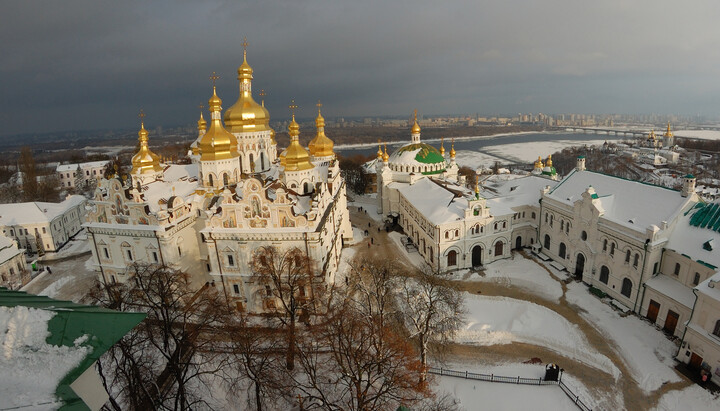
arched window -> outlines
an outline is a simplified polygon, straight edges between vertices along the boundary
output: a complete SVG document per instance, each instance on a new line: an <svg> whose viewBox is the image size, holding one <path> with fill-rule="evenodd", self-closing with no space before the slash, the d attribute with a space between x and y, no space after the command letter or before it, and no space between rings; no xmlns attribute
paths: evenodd
<svg viewBox="0 0 720 411"><path fill-rule="evenodd" d="M606 252L607 251L607 247L608 241L607 239L604 239L603 244L603 252Z"/></svg>
<svg viewBox="0 0 720 411"><path fill-rule="evenodd" d="M601 268L600 277L599 276L599 281L607 285L609 280L609 268L603 265Z"/></svg>
<svg viewBox="0 0 720 411"><path fill-rule="evenodd" d="M447 230L445 233L445 238L448 239L449 237L449 233Z"/></svg>
<svg viewBox="0 0 720 411"><path fill-rule="evenodd" d="M565 223L564 220L561 220L561 231L564 231L565 227Z"/></svg>
<svg viewBox="0 0 720 411"><path fill-rule="evenodd" d="M630 262L631 255L631 251L629 250L626 251L625 262L628 263Z"/></svg>
<svg viewBox="0 0 720 411"><path fill-rule="evenodd" d="M457 252L454 250L452 250L448 253L447 258L447 265L449 266L453 266L457 265Z"/></svg>
<svg viewBox="0 0 720 411"><path fill-rule="evenodd" d="M634 257L633 265L636 269L638 267L639 261L640 256L639 253L636 253Z"/></svg>
<svg viewBox="0 0 720 411"><path fill-rule="evenodd" d="M628 298L630 298L632 290L632 283L630 279L627 278L623 279L623 280L621 292L622 295Z"/></svg>
<svg viewBox="0 0 720 411"><path fill-rule="evenodd" d="M507 222L505 221L504 220L502 225L503 229L506 229L507 227Z"/></svg>
<svg viewBox="0 0 720 411"><path fill-rule="evenodd" d="M581 239L582 241L586 241L587 239L587 232L583 230L581 234Z"/></svg>
<svg viewBox="0 0 720 411"><path fill-rule="evenodd" d="M713 335L720 337L720 320L717 320L713 331Z"/></svg>
<svg viewBox="0 0 720 411"><path fill-rule="evenodd" d="M473 214L474 216L478 216L480 213L481 207L475 207L473 210Z"/></svg>
<svg viewBox="0 0 720 411"><path fill-rule="evenodd" d="M455 236L458 237L459 237L459 230L455 230Z"/></svg>
<svg viewBox="0 0 720 411"><path fill-rule="evenodd" d="M214 181L213 176L214 175L210 174L208 176L208 182L210 186L214 186Z"/></svg>
<svg viewBox="0 0 720 411"><path fill-rule="evenodd" d="M536 217L536 213L534 212L533 211L531 215L532 219L535 219Z"/></svg>
<svg viewBox="0 0 720 411"><path fill-rule="evenodd" d="M675 265L674 271L674 275L678 276L680 271L680 265L681 264L677 263Z"/></svg>
<svg viewBox="0 0 720 411"><path fill-rule="evenodd" d="M700 275L697 271L694 276L693 285L697 286L699 284L700 280Z"/></svg>
<svg viewBox="0 0 720 411"><path fill-rule="evenodd" d="M568 222L565 227L565 230L566 234L569 234L570 223Z"/></svg>
<svg viewBox="0 0 720 411"><path fill-rule="evenodd" d="M616 248L616 244L613 242L611 245L610 251L610 255L613 256L614 256L615 248Z"/></svg>
<svg viewBox="0 0 720 411"><path fill-rule="evenodd" d="M552 214L550 217L550 227L553 227L554 216Z"/></svg>
<svg viewBox="0 0 720 411"><path fill-rule="evenodd" d="M544 238L544 247L545 249L549 249L550 247L550 236L546 234Z"/></svg>
<svg viewBox="0 0 720 411"><path fill-rule="evenodd" d="M546 211L545 218L545 223L548 223L548 214Z"/></svg>
<svg viewBox="0 0 720 411"><path fill-rule="evenodd" d="M565 244L561 242L559 246L559 250L558 254L560 258L566 258L566 246Z"/></svg>
<svg viewBox="0 0 720 411"><path fill-rule="evenodd" d="M306 194L312 192L311 187L309 182L305 182L303 186L304 188L304 193Z"/></svg>
<svg viewBox="0 0 720 411"><path fill-rule="evenodd" d="M497 230L498 228L498 224L496 221L494 224L494 229Z"/></svg>
<svg viewBox="0 0 720 411"><path fill-rule="evenodd" d="M503 253L503 242L501 241L499 241L495 243L495 256L501 256Z"/></svg>
<svg viewBox="0 0 720 411"><path fill-rule="evenodd" d="M223 184L224 186L228 186L229 184L229 179L227 173L223 173Z"/></svg>

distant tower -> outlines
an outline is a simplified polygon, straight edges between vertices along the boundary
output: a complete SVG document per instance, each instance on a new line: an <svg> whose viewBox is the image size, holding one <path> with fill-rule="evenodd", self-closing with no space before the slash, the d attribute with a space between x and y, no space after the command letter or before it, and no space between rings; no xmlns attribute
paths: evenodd
<svg viewBox="0 0 720 411"><path fill-rule="evenodd" d="M684 180L681 194L683 198L684 197L687 197L692 195L695 191L696 178L691 174L689 174L684 177Z"/></svg>
<svg viewBox="0 0 720 411"><path fill-rule="evenodd" d="M674 146L674 136L671 130L671 127L669 122L668 122L666 131L663 135L663 142L665 147L670 147Z"/></svg>
<svg viewBox="0 0 720 411"><path fill-rule="evenodd" d="M577 157L577 163L576 167L577 171L585 171L585 156L581 156L583 155Z"/></svg>
<svg viewBox="0 0 720 411"><path fill-rule="evenodd" d="M414 123L411 130L411 139L412 143L420 143L420 137L421 129L417 121L417 109L414 110L414 115L413 117Z"/></svg>

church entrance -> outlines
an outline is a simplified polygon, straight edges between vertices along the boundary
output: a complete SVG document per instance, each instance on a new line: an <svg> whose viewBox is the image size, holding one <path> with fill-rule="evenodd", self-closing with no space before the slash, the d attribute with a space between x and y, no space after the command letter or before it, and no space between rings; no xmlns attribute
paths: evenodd
<svg viewBox="0 0 720 411"><path fill-rule="evenodd" d="M472 250L472 266L474 267L478 267L482 265L482 258L483 250L481 246L477 244Z"/></svg>
<svg viewBox="0 0 720 411"><path fill-rule="evenodd" d="M582 280L584 270L585 258L583 254L579 253L577 256L576 261L575 276L580 280Z"/></svg>
<svg viewBox="0 0 720 411"><path fill-rule="evenodd" d="M516 241L515 248L519 250L520 249L522 248L522 237L518 236L516 239Z"/></svg>

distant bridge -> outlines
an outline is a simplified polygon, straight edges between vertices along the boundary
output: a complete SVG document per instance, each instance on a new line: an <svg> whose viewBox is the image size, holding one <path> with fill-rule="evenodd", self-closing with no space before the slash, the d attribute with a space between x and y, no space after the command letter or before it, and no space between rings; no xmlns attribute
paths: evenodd
<svg viewBox="0 0 720 411"><path fill-rule="evenodd" d="M642 137L648 134L651 130L625 130L617 129L601 128L589 127L567 126L555 126L551 129L561 130L565 130L580 131L584 133L590 132L595 134L618 135L628 136L629 135L634 137L637 136Z"/></svg>

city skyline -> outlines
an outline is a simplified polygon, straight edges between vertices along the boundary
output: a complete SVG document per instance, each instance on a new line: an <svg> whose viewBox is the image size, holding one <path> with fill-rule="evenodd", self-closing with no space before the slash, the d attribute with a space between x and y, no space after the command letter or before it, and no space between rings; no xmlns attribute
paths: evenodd
<svg viewBox="0 0 720 411"><path fill-rule="evenodd" d="M218 93L226 110L238 97L236 70L242 61L243 37L248 39L248 62L254 68L253 94L259 102L259 90L266 89L265 101L274 121L289 117L287 106L292 97L299 103L299 117L311 117L319 98L326 117L407 116L415 107L422 113L648 113L715 116L720 110L720 102L714 96L719 93L720 57L717 45L720 29L711 23L720 5L710 1L698 0L689 3L608 1L600 4L554 0L541 3L521 0L510 5L458 1L442 5L431 2L286 2L238 4L222 2L206 4L162 2L151 4L72 1L59 4L28 1L3 4L9 20L0 29L2 39L0 122L3 135L71 130L130 128L137 123L137 111L144 107L151 126L192 123L211 94L210 73L218 72Z"/></svg>

